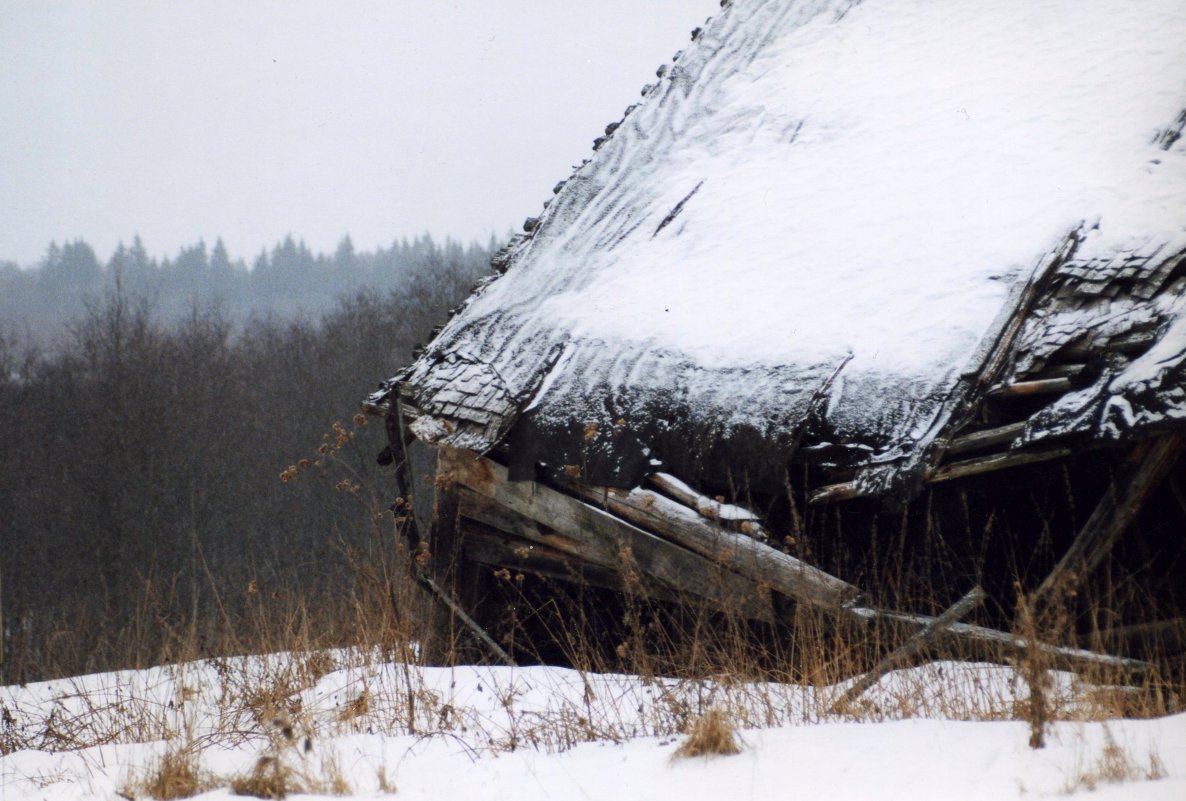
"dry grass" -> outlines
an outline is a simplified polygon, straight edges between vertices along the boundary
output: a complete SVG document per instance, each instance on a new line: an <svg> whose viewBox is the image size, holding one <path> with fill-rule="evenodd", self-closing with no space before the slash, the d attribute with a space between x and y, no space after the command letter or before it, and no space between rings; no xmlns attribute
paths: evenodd
<svg viewBox="0 0 1186 801"><path fill-rule="evenodd" d="M1064 792L1069 795L1081 789L1093 791L1102 785L1158 780L1166 776L1165 768L1156 750L1150 751L1144 760L1139 760L1116 742L1109 728L1104 726L1104 745L1093 760L1079 770L1070 780L1064 788Z"/></svg>
<svg viewBox="0 0 1186 801"><path fill-rule="evenodd" d="M157 764L151 768L148 774L142 781L133 783L125 794L135 797L146 794L159 801L169 801L193 796L218 786L215 780L200 769L195 751L191 748L183 748L178 750L168 750Z"/></svg>
<svg viewBox="0 0 1186 801"><path fill-rule="evenodd" d="M735 724L727 714L719 709L711 709L692 722L685 738L673 754L673 758L685 758L735 755L741 751Z"/></svg>

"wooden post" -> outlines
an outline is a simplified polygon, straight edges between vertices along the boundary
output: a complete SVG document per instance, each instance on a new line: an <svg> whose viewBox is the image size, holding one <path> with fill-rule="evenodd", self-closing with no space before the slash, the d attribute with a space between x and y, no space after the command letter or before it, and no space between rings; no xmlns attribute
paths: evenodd
<svg viewBox="0 0 1186 801"><path fill-rule="evenodd" d="M481 576L464 558L459 520L459 501L457 488L442 471L439 448L413 439L406 447L411 476L413 512L421 549L427 549L427 559L421 554L416 555L417 578L426 577L454 603L443 603L441 595L421 579L420 584L428 589L430 597L438 603L428 607L421 637L421 652L426 664L453 664L457 657L457 635L460 625L469 628L465 620L457 615L457 608L468 609L470 614L477 614L481 598Z"/></svg>
<svg viewBox="0 0 1186 801"><path fill-rule="evenodd" d="M904 660L917 652L925 645L933 641L937 634L969 613L983 602L987 594L979 587L974 587L954 605L924 625L904 643L880 660L875 667L859 678L829 709L829 714L836 714L845 710L851 702L858 698L883 676Z"/></svg>
<svg viewBox="0 0 1186 801"><path fill-rule="evenodd" d="M1175 464L1182 450L1183 440L1172 436L1164 436L1138 446L1128 467L1117 481L1108 488L1088 520L1061 560L1033 594L1034 599L1049 600L1055 591L1062 592L1078 584L1110 551L1119 537L1130 525L1148 498Z"/></svg>

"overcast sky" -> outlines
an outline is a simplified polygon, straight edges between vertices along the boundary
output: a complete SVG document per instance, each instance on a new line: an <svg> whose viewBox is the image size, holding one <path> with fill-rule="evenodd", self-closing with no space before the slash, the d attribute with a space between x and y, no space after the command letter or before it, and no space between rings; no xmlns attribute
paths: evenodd
<svg viewBox="0 0 1186 801"><path fill-rule="evenodd" d="M51 240L86 239L105 260L118 242L140 235L151 254L172 254L183 244L223 237L232 255L249 258L292 232L316 250L332 250L347 232L361 250L423 232L469 240L501 235L538 211L553 185L590 153L592 139L632 101L657 67L689 43L689 31L718 9L718 0L443 0L231 2L40 2L0 0L0 258L35 264Z"/></svg>

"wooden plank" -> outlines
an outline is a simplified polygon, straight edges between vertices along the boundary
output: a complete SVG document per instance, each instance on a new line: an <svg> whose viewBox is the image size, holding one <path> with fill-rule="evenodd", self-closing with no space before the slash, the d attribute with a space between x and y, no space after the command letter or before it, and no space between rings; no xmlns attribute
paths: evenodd
<svg viewBox="0 0 1186 801"><path fill-rule="evenodd" d="M978 431L953 439L947 447L944 456L955 455L992 446L1011 442L1024 431L1026 423L1023 421L1007 425Z"/></svg>
<svg viewBox="0 0 1186 801"><path fill-rule="evenodd" d="M494 572L505 569L572 584L622 592L622 578L619 568L601 567L582 562L545 546L529 543L474 521L465 521L466 559ZM716 603L707 599L672 591L657 582L648 582L640 591L649 599L714 611L718 611ZM765 622L775 622L772 616L757 618Z"/></svg>
<svg viewBox="0 0 1186 801"><path fill-rule="evenodd" d="M769 594L762 592L756 584L698 555L629 524L605 512L543 485L532 482L509 482L505 467L468 451L442 447L441 463L453 480L505 506L520 515L542 523L568 537L581 540L617 565L623 577L624 589L629 590L645 576L654 579L673 591L692 594L716 602L721 609L752 619L769 620L773 614Z"/></svg>
<svg viewBox="0 0 1186 801"><path fill-rule="evenodd" d="M432 596L449 610L451 614L465 626L504 664L511 667L517 666L513 659L502 649L476 621L468 615L460 603L425 571L417 571L417 580L425 587Z"/></svg>
<svg viewBox="0 0 1186 801"><path fill-rule="evenodd" d="M604 549L584 539L566 536L515 513L491 499L462 486L459 490L460 510L462 516L515 536L530 543L546 547L581 563L614 570L620 568L620 562L606 553Z"/></svg>
<svg viewBox="0 0 1186 801"><path fill-rule="evenodd" d="M1022 451L991 454L945 465L930 471L924 480L928 483L937 483L1065 457L1072 453L1071 449L1057 448L1038 451ZM809 503L816 504L848 500L864 497L866 494L855 481L820 486L810 494Z"/></svg>
<svg viewBox="0 0 1186 801"><path fill-rule="evenodd" d="M1051 460L1068 456L1073 452L1065 447L1038 451L1022 451L993 454L953 463L935 469L927 478L927 483L936 483Z"/></svg>
<svg viewBox="0 0 1186 801"><path fill-rule="evenodd" d="M726 522L760 521L760 517L751 511L743 507L712 499L696 491L679 479L666 473L657 472L649 475L647 481L669 497L696 511L704 518Z"/></svg>
<svg viewBox="0 0 1186 801"><path fill-rule="evenodd" d="M1183 439L1171 436L1163 436L1138 446L1131 461L1119 479L1106 490L1086 523L1059 562L1034 593L1034 599L1048 599L1056 592L1065 592L1077 586L1110 552L1116 541L1131 524L1148 498L1176 463L1183 447Z"/></svg>
<svg viewBox="0 0 1186 801"><path fill-rule="evenodd" d="M968 644L984 647L992 651L993 658L1000 658L1035 649L1049 660L1052 665L1061 669L1105 668L1137 674L1147 671L1151 666L1144 661L1094 652L1090 650L1031 641L1002 631L972 624L952 623L936 634L939 639L952 638ZM925 626L935 618L928 616L857 607L850 610L851 614L868 622L879 621L911 626Z"/></svg>
<svg viewBox="0 0 1186 801"><path fill-rule="evenodd" d="M1013 383L992 388L987 392L988 397L995 398L1021 397L1041 394L1062 393L1069 391L1072 385L1069 378L1061 377L1054 377Z"/></svg>
<svg viewBox="0 0 1186 801"><path fill-rule="evenodd" d="M934 640L936 635L968 614L985 600L987 594L979 587L974 587L967 594L937 617L920 627L908 640L881 659L873 668L858 679L848 689L829 709L829 714L836 714L847 709L850 703L858 698L883 676Z"/></svg>
<svg viewBox="0 0 1186 801"><path fill-rule="evenodd" d="M804 562L744 535L711 523L689 509L661 495L645 489L619 490L575 485L571 488L583 497L642 527L653 531L737 573L801 602L832 609L854 602L861 594L859 589Z"/></svg>

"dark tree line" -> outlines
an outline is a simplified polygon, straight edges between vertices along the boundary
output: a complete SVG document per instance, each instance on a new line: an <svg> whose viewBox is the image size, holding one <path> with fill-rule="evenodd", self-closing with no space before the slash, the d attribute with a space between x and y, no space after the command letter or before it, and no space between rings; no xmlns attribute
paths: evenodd
<svg viewBox="0 0 1186 801"><path fill-rule="evenodd" d="M447 264L482 271L496 243L464 246L450 238L440 245L426 235L367 252L356 251L350 237L344 237L333 254L315 254L302 242L289 237L247 264L243 259L232 259L220 238L211 249L203 242L181 248L173 258L155 259L148 254L138 236L129 247L121 243L105 264L84 240L51 245L35 268L23 271L15 263L0 261L0 321L53 350L67 340L66 326L85 312L87 302L112 288L117 280L129 295L149 299L157 319L172 322L184 319L193 308L218 307L228 320L239 325L251 317L317 315L330 311L341 296L369 287L382 293L408 291L418 275L435 274Z"/></svg>
<svg viewBox="0 0 1186 801"><path fill-rule="evenodd" d="M390 476L380 476L373 459L385 442L382 430L354 421L362 397L401 365L487 269L488 251L416 244L421 260L397 269L390 253L359 255L344 244L333 258L312 257L304 247L287 240L249 272L200 247L168 265L152 265L122 249L102 268L83 242L55 249L32 281L77 293L87 309L69 324L69 335L52 351L26 347L11 332L0 336L0 566L5 683L82 670L98 670L152 661L180 623L241 616L254 594L330 592L350 578L343 573L342 550L374 547L373 508L358 496L374 486L387 493ZM252 298L270 297L273 311L295 301L283 293L287 285L302 299L326 291L317 283L348 261L359 271L392 270L393 290L358 289L318 316L243 315L242 299L222 298L194 275L222 271L225 287L249 287ZM188 276L193 294L207 302L162 310L150 279L164 283ZM282 482L279 474L306 459L299 480Z"/></svg>

